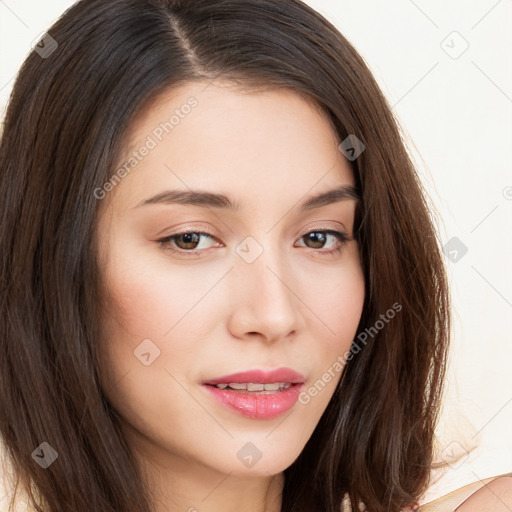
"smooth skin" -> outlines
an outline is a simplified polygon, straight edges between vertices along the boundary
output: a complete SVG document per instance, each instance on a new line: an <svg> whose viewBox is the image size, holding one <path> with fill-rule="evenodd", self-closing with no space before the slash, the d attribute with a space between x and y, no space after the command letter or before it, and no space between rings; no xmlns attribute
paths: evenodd
<svg viewBox="0 0 512 512"><path fill-rule="evenodd" d="M500 477L487 484L472 495L457 508L455 512L508 512L512 511L512 477Z"/></svg>
<svg viewBox="0 0 512 512"><path fill-rule="evenodd" d="M346 199L301 212L300 205L311 196L345 185L356 184L349 163L338 149L339 141L327 117L292 91L245 91L226 83L196 82L163 93L144 111L131 128L123 159L145 144L149 136L193 95L198 104L101 201L97 230L100 263L105 290L101 341L108 370L102 383L144 470L156 498L156 512L280 512L284 470L298 457L329 403L341 375L339 370L307 404L297 402L290 411L272 420L250 419L215 402L200 383L204 380L244 370L289 367L305 375L308 390L351 348L364 304L364 278L356 240L351 239L356 202ZM240 206L238 212L212 206L155 203L138 206L145 200L170 189L223 193ZM236 455L246 443L254 444L262 458L249 468ZM147 366L133 353L147 338L156 346L149 351L159 355ZM236 252L250 236L250 255L263 251L250 263ZM158 241L184 231L209 234L201 237L179 236L162 244ZM326 230L345 233L351 240L343 242Z"/></svg>
<svg viewBox="0 0 512 512"><path fill-rule="evenodd" d="M478 481L464 486L419 507L418 512L508 512L512 510L512 478L509 474Z"/></svg>

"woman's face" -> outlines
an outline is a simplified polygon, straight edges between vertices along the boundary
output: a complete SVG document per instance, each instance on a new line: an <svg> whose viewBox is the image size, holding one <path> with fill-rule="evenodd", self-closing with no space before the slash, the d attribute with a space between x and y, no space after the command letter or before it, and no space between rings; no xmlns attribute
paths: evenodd
<svg viewBox="0 0 512 512"><path fill-rule="evenodd" d="M103 307L102 342L109 371L104 377L104 390L123 420L126 433L149 462L181 472L218 472L242 477L278 474L296 459L315 428L340 379L340 358L351 346L363 308L364 280L356 241L339 238L336 232L352 236L356 200L337 194L305 207L309 200L322 193L356 184L348 163L338 149L339 142L326 118L293 92L248 93L222 84L195 83L164 93L139 117L130 132L127 154L116 170L127 164L103 189L98 229L101 268L108 297ZM253 383L247 391L223 390L203 383L218 378L225 383ZM294 385L283 391L258 391L262 385L277 382ZM286 367L296 374L262 375ZM224 376L251 371L261 373L238 378Z"/></svg>

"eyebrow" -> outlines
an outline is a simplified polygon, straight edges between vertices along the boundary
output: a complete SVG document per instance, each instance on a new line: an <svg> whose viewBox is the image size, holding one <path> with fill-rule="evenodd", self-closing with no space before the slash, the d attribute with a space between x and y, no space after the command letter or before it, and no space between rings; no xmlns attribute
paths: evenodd
<svg viewBox="0 0 512 512"><path fill-rule="evenodd" d="M225 209L231 211L236 212L241 209L241 203L232 200L224 194L208 192L197 190L168 190L142 201L133 208L133 209L148 205L161 204L176 204ZM299 211L306 211L342 201L349 200L361 201L361 197L356 188L352 185L343 185L336 188L311 196L299 205Z"/></svg>

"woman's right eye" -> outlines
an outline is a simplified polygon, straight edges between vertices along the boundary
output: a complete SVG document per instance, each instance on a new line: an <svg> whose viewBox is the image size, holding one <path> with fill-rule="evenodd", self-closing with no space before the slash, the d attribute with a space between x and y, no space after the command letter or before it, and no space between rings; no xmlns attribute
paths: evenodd
<svg viewBox="0 0 512 512"><path fill-rule="evenodd" d="M209 247L201 246L201 238L205 238L214 239L213 235L205 232L187 231L188 232L177 233L158 240L158 243L166 250L189 254L197 254L202 252Z"/></svg>

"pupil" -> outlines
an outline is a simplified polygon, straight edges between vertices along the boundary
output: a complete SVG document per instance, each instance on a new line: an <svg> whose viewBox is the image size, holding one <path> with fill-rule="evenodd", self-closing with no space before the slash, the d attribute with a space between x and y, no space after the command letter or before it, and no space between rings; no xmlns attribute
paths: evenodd
<svg viewBox="0 0 512 512"><path fill-rule="evenodd" d="M319 244L320 248L325 242L325 240L326 234L321 232L313 232L308 235L309 236L309 240L315 243Z"/></svg>
<svg viewBox="0 0 512 512"><path fill-rule="evenodd" d="M182 239L184 240L185 244L197 244L199 238L196 233L188 233L181 235Z"/></svg>

